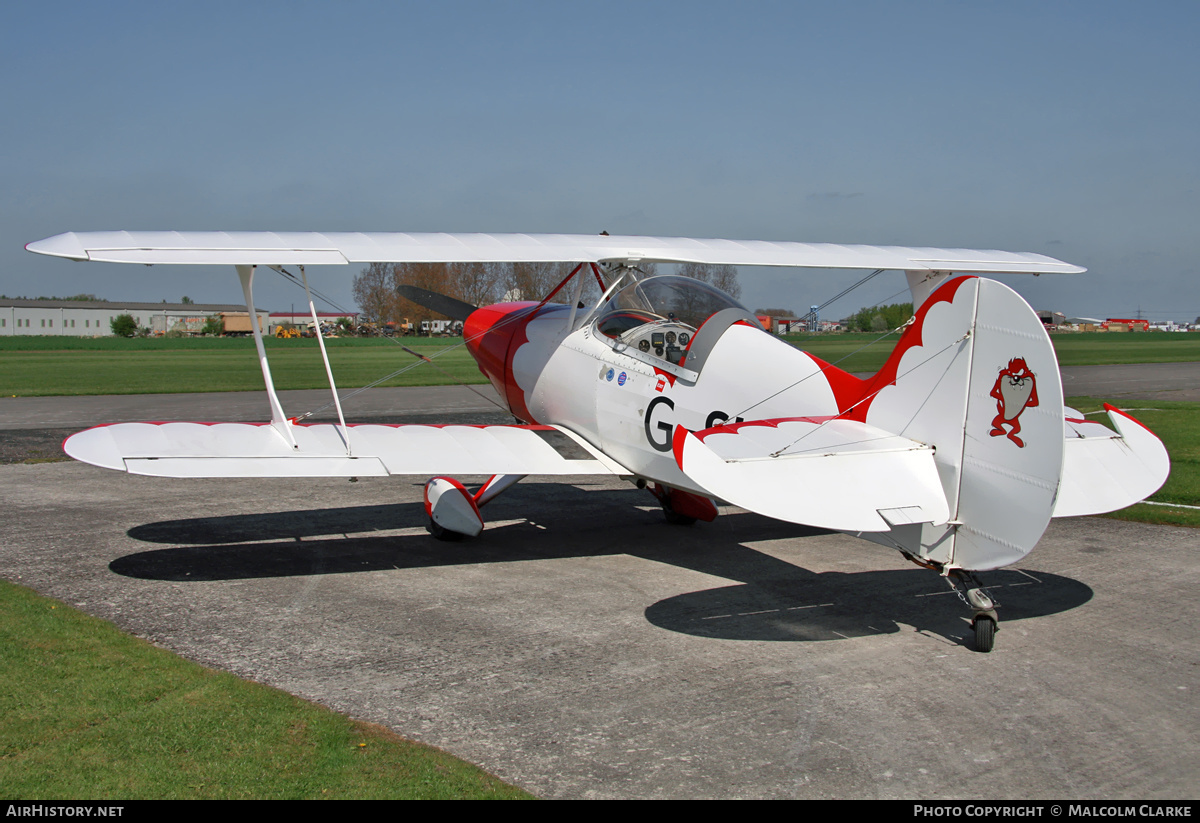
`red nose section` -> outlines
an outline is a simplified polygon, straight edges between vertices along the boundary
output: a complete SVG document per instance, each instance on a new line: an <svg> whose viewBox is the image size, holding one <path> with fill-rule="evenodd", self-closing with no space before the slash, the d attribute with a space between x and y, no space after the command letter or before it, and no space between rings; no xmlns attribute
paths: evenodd
<svg viewBox="0 0 1200 823"><path fill-rule="evenodd" d="M469 351L477 362L481 371L488 379L513 414L527 422L533 422L527 409L523 393L513 377L511 368L512 358L518 348L527 341L526 326L533 315L538 304L534 302L500 303L483 307L470 314L464 324L464 340Z"/></svg>

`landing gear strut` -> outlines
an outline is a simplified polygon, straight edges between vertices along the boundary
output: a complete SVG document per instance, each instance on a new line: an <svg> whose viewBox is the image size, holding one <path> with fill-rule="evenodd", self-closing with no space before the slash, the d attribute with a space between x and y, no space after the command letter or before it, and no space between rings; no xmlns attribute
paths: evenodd
<svg viewBox="0 0 1200 823"><path fill-rule="evenodd" d="M996 613L998 605L986 591L976 577L968 571L958 569L950 572L947 576L948 581L959 597L971 607L973 614L971 623L973 630L976 651L983 653L991 652L994 646L995 635L998 630L998 617Z"/></svg>

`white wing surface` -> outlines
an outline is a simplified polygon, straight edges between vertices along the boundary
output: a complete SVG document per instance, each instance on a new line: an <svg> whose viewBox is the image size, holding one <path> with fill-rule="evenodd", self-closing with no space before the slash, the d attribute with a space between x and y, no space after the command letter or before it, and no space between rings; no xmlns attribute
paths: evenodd
<svg viewBox="0 0 1200 823"><path fill-rule="evenodd" d="M25 246L31 252L75 260L146 264L341 265L377 262L578 262L641 261L846 269L872 269L974 273L1078 273L1086 270L1040 254L983 250L630 236L533 234L386 233L107 231L60 234Z"/></svg>
<svg viewBox="0 0 1200 823"><path fill-rule="evenodd" d="M751 511L784 521L846 531L883 532L895 525L926 522L943 524L950 516L931 447L863 423L845 420L798 419L753 422L714 428L695 434L677 428L673 449L681 470L713 496Z"/></svg>
<svg viewBox="0 0 1200 823"><path fill-rule="evenodd" d="M320 477L459 474L466 475L516 474L551 475L628 474L619 465L565 429L550 426L388 425L354 425L344 430L332 424L290 426L298 447L294 449L271 424L170 422L166 423L125 423L96 427L71 436L64 444L65 453L79 461L136 474L165 477ZM349 449L343 439L343 430L349 434Z"/></svg>
<svg viewBox="0 0 1200 823"><path fill-rule="evenodd" d="M1088 515L1118 510L1142 501L1160 488L1167 479L1170 468L1168 454L1161 440L1130 415L1105 404L1116 432L1097 422L1068 417L1065 424L1066 444L1061 482L1053 511L1053 517Z"/></svg>

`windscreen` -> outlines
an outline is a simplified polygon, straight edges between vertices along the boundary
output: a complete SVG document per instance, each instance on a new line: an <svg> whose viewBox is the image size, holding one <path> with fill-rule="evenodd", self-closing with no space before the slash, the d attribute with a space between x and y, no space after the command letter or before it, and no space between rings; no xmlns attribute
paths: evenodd
<svg viewBox="0 0 1200 823"><path fill-rule="evenodd" d="M633 328L648 322L667 320L688 326L694 330L700 327L708 317L726 308L744 308L736 300L713 286L692 278L675 275L663 275L649 278L629 285L616 292L601 308L597 325L602 334L614 338Z"/></svg>

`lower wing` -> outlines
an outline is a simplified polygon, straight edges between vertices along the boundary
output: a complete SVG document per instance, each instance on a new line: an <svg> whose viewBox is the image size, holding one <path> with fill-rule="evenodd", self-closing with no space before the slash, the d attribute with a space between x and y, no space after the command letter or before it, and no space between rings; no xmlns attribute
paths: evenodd
<svg viewBox="0 0 1200 823"><path fill-rule="evenodd" d="M603 474L626 475L628 471L566 429L549 426L505 425L354 425L343 428L332 424L288 425L295 447L271 424L170 422L162 423L124 423L96 427L71 436L63 443L66 454L80 461L133 474L163 477L329 477L456 474L473 475L510 474L561 475Z"/></svg>

